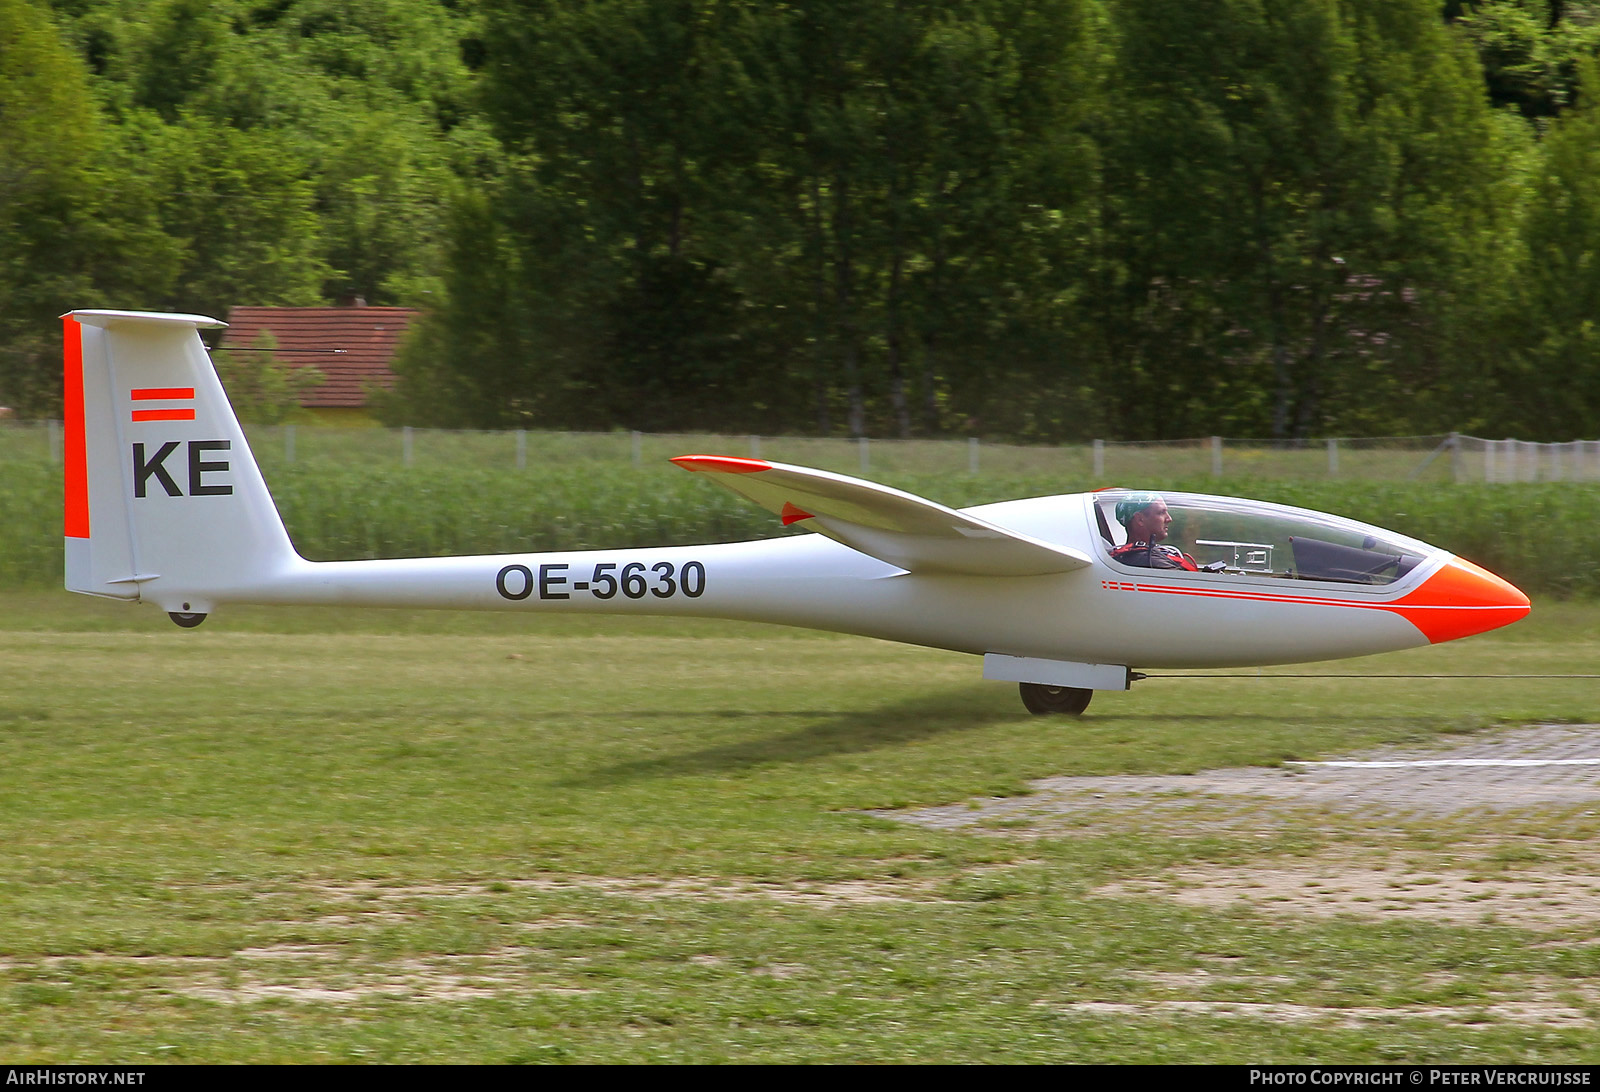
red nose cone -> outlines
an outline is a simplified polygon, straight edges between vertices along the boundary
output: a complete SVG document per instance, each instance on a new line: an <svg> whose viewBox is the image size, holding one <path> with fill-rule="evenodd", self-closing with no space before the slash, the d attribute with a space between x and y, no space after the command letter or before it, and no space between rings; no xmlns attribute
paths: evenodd
<svg viewBox="0 0 1600 1092"><path fill-rule="evenodd" d="M1492 630L1519 620L1530 611L1530 601L1525 594L1507 581L1464 559L1454 558L1415 590L1388 607L1411 621L1432 643L1439 643Z"/></svg>

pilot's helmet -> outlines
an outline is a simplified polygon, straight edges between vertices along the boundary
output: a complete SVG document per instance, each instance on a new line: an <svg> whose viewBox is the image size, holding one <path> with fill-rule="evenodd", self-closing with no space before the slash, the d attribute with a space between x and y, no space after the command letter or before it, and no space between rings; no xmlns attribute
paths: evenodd
<svg viewBox="0 0 1600 1092"><path fill-rule="evenodd" d="M1125 527L1130 519L1139 512L1156 503L1163 502L1164 498L1160 494L1151 492L1129 493L1117 502L1114 512L1117 522Z"/></svg>

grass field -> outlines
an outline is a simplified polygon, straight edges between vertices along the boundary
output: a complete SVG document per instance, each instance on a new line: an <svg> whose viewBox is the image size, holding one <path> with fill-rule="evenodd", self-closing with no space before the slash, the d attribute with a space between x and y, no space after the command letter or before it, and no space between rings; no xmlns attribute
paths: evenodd
<svg viewBox="0 0 1600 1092"><path fill-rule="evenodd" d="M943 831L901 821L910 809L1026 793L1029 780L1058 774L1185 773L1493 735L1530 722L1600 723L1600 688L1591 680L1149 680L1128 694L1101 694L1083 720L1027 717L1010 686L982 682L974 659L860 639L729 624L351 611L230 611L182 632L155 611L40 591L0 593L0 1054L7 1062L1104 1061L1189 1062L1600 1061L1600 910L1519 916L1508 892L1577 890L1600 872L1593 805L1434 815L1307 806L1225 814L1198 798L1179 823L1138 812L1099 815L1050 832L1007 821ZM1224 866L1316 879L1330 868L1360 868L1405 890L1483 887L1452 914L1406 913L1287 913L1268 897L1226 907L1197 906L1156 890ZM1533 617L1505 632L1437 648L1329 666L1328 671L1592 672L1600 661L1600 605L1538 602Z"/></svg>

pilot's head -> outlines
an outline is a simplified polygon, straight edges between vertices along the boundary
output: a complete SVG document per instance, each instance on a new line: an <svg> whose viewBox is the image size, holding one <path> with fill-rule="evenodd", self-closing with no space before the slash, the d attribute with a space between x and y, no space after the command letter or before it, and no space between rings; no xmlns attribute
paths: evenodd
<svg viewBox="0 0 1600 1092"><path fill-rule="evenodd" d="M1158 542L1166 537L1172 518L1163 497L1159 493L1129 493L1115 506L1115 519L1128 530L1128 540L1153 543Z"/></svg>

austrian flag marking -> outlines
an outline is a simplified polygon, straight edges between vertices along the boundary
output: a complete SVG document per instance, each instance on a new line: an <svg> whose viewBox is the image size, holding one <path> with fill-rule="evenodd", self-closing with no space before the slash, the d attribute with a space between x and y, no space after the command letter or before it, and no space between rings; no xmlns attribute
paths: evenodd
<svg viewBox="0 0 1600 1092"><path fill-rule="evenodd" d="M135 388L131 390L131 399L135 402L163 402L169 404L158 408L133 409L131 415L132 422L195 420L196 414L192 405L186 408L172 404L182 402L193 402L195 392L193 387L162 387L158 388Z"/></svg>

